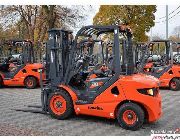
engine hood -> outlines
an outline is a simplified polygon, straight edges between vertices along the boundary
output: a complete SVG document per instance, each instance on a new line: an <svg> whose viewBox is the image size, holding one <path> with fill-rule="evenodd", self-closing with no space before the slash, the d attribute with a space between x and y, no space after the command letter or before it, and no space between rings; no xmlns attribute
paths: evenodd
<svg viewBox="0 0 180 140"><path fill-rule="evenodd" d="M132 74L134 75L126 76L121 76L120 79L120 83L122 83L122 84L130 87L132 86L138 88L146 88L159 87L160 81L156 78L152 76L143 74Z"/></svg>

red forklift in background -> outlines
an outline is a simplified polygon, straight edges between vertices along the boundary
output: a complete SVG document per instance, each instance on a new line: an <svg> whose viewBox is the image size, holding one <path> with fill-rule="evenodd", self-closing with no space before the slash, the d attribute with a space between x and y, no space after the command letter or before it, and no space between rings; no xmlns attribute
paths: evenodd
<svg viewBox="0 0 180 140"><path fill-rule="evenodd" d="M146 45L136 46L140 48L139 49L136 53L140 59L139 60L140 62L138 66L139 72L143 72L147 74L149 74L159 79L160 81L160 87L169 87L170 89L175 91L180 90L180 60L179 47L177 43L170 40L155 40L150 42ZM174 51L174 55L173 53Z"/></svg>
<svg viewBox="0 0 180 140"><path fill-rule="evenodd" d="M9 55L5 61L0 65L0 87L7 86L24 86L29 89L31 89L37 87L39 84L40 79L40 75L39 70L42 69L43 69L43 64L37 63L35 63L34 58L33 49L33 45L31 41L23 40L13 40L15 41L10 41L9 45L10 45L9 51L10 51ZM43 72L43 79L45 78Z"/></svg>

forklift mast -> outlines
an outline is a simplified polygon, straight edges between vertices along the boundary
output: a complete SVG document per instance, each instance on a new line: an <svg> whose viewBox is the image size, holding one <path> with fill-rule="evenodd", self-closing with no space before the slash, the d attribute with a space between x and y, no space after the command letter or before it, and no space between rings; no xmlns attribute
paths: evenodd
<svg viewBox="0 0 180 140"><path fill-rule="evenodd" d="M72 43L71 45L70 35L72 34L72 31L68 31L61 29L54 29L56 28L49 30L48 33L49 33L46 51L46 76L49 81L51 81L51 85L52 87L55 86L60 83L64 83L64 77L67 69L69 58L70 51Z"/></svg>
<svg viewBox="0 0 180 140"><path fill-rule="evenodd" d="M35 61L33 47L33 45L31 41L23 41L22 44L22 55L21 53L22 57L22 60L23 64L30 63L34 63Z"/></svg>

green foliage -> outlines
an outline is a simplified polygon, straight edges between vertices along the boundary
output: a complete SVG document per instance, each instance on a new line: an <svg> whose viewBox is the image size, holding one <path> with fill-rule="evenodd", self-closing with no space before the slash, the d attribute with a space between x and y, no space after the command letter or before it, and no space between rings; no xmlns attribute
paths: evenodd
<svg viewBox="0 0 180 140"><path fill-rule="evenodd" d="M135 41L141 41L143 42L148 40L148 36L145 33L151 30L149 29L155 25L154 20L155 20L155 16L154 14L156 11L156 6L154 5L101 5L99 11L95 16L93 19L93 24L96 25L110 25L114 24L118 21L120 20L123 23L129 24L132 29Z"/></svg>

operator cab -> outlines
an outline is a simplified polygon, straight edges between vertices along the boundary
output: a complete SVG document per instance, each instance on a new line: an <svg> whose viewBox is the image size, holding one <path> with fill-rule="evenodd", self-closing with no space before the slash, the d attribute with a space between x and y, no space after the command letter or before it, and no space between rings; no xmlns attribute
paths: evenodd
<svg viewBox="0 0 180 140"><path fill-rule="evenodd" d="M8 58L4 60L4 62L0 65L0 69L1 73L3 73L5 79L10 79L14 77L19 71L20 70L24 67L26 63L28 63L32 62L33 58L32 57L32 42L28 41L21 41L17 40L19 41L12 41L10 42L8 50L9 50L9 54Z"/></svg>
<svg viewBox="0 0 180 140"><path fill-rule="evenodd" d="M83 90L82 89L86 90L87 88L90 89L94 90L95 87L98 89L103 83L107 82L114 72L112 65L113 61L113 51L112 49L113 47L103 40L102 41L102 36L100 37L94 36L92 39L92 36L88 36L86 40L86 38L77 43L77 51L76 56L75 58L77 63L76 66L78 72L72 77L69 84L74 88ZM97 86L93 86L92 87L92 83L95 83L96 81Z"/></svg>
<svg viewBox="0 0 180 140"><path fill-rule="evenodd" d="M117 32L118 36L122 40L117 40L116 37L117 37L116 33L115 29L107 28L88 28L76 35L77 40L76 51L75 55L76 55L74 64L75 63L77 64L74 69L75 73L70 80L69 85L75 90L78 95L79 99L84 101L91 102L92 102L95 97L99 94L98 90L99 91L105 90L105 88L121 71L122 63L122 53L119 49L123 50L122 44L124 43L121 43L123 39L125 40L128 38L123 38L123 34ZM82 37L84 39L80 41L79 41ZM115 55L117 55L120 57L115 57ZM85 42L82 45L81 42ZM124 46L125 49L128 46ZM120 74L124 74L126 73L122 73Z"/></svg>

